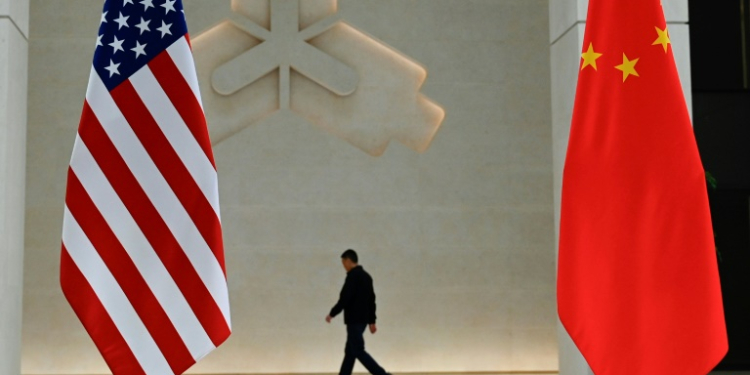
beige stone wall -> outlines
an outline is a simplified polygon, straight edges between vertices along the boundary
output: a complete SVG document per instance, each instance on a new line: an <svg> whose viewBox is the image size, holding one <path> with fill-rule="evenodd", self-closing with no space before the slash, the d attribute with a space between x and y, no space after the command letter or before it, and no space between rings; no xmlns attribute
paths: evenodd
<svg viewBox="0 0 750 375"><path fill-rule="evenodd" d="M378 299L379 333L367 336L368 351L392 372L544 370L557 369L554 285L554 234L550 108L550 60L547 0L339 0L338 11L344 21L407 56L428 72L421 92L444 109L446 116L428 149L422 153L393 141L381 156L372 156L330 130L287 111L265 114L215 144L234 331L228 342L194 367L195 373L337 372L343 352L345 333L340 317L328 326L323 319L336 299L345 275L339 261L340 252L350 247L359 251L362 265L373 275ZM22 373L33 374L106 373L104 363L64 299L58 285L59 250L65 176L85 90L101 6L98 0L31 0L27 218ZM231 15L230 1L185 0L189 26L196 45L204 32ZM207 108L209 128L234 114L230 105L223 112ZM303 77L292 74L292 108L298 87L310 87ZM376 113L390 113L387 105L377 102L370 109ZM210 85L202 85L206 104L212 94Z"/></svg>

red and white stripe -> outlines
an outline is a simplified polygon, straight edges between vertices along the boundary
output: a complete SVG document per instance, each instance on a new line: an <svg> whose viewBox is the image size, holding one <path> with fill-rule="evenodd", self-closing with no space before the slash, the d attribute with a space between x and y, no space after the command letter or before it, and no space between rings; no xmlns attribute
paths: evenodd
<svg viewBox="0 0 750 375"><path fill-rule="evenodd" d="M231 332L229 302L224 259L216 172L191 53L187 37L183 37L109 93L96 71L92 68L86 99L70 165L64 215L61 278L64 293L115 374L180 374L224 341Z"/></svg>

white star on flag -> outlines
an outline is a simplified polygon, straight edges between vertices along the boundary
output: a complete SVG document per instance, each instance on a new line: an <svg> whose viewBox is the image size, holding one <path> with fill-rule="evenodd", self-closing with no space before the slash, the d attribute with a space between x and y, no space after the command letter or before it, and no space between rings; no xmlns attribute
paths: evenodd
<svg viewBox="0 0 750 375"><path fill-rule="evenodd" d="M119 17L114 21L118 23L120 30L123 26L125 27L129 27L129 25L127 23L129 16L123 16L122 12L120 12L119 15Z"/></svg>
<svg viewBox="0 0 750 375"><path fill-rule="evenodd" d="M115 74L120 74L118 69L120 65L120 63L115 64L111 59L110 61L110 65L104 68L105 69L110 72L110 77Z"/></svg>
<svg viewBox="0 0 750 375"><path fill-rule="evenodd" d="M136 46L130 50L133 51L136 53L136 60L139 56L143 55L144 56L146 55L145 48L147 44L145 44L141 45L138 41L136 41Z"/></svg>
<svg viewBox="0 0 750 375"><path fill-rule="evenodd" d="M141 22L135 26L139 29L140 29L140 34L142 35L144 31L150 31L149 25L150 21L148 20L144 20L143 16L142 18L141 16Z"/></svg>
<svg viewBox="0 0 750 375"><path fill-rule="evenodd" d="M113 55L116 54L117 51L124 51L122 45L124 41L125 40L117 40L119 39L115 36L113 41L114 42L107 44L113 48Z"/></svg>
<svg viewBox="0 0 750 375"><path fill-rule="evenodd" d="M174 4L176 0L166 0L164 4L160 5L165 8L165 14L167 14L171 11L175 11Z"/></svg>
<svg viewBox="0 0 750 375"><path fill-rule="evenodd" d="M153 0L143 0L139 3L142 4L144 7L144 12L150 8L150 7L152 8L154 7L153 2Z"/></svg>
<svg viewBox="0 0 750 375"><path fill-rule="evenodd" d="M166 24L163 20L162 22L162 26L156 29L162 33L162 39L165 35L169 34L170 35L172 34L170 30L172 24Z"/></svg>

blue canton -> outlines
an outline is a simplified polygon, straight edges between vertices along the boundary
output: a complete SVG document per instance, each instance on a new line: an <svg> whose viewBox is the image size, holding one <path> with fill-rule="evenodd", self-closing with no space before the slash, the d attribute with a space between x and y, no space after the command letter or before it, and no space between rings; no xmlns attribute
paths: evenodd
<svg viewBox="0 0 750 375"><path fill-rule="evenodd" d="M94 58L93 65L108 90L112 90L140 69L156 56L187 33L187 28L181 0L107 0L104 5Z"/></svg>

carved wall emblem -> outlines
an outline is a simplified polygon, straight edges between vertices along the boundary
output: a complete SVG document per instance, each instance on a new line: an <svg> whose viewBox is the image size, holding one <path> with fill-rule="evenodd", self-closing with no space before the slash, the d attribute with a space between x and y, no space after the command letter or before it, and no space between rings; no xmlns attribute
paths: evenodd
<svg viewBox="0 0 750 375"><path fill-rule="evenodd" d="M193 47L206 113L211 121L211 137L215 145L265 117L281 111L290 111L374 156L381 155L392 138L419 152L426 150L444 118L444 111L418 91L426 78L426 70L415 62L343 21L336 11L337 0L233 0L231 18L193 39Z"/></svg>

